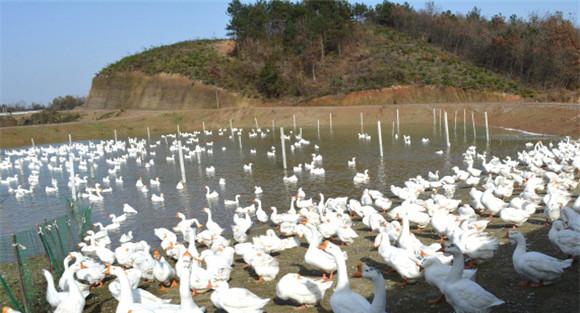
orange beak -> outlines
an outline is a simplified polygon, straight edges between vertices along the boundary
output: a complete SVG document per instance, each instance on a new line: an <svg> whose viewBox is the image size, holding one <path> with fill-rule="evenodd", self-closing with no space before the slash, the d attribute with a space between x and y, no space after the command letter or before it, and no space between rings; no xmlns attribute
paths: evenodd
<svg viewBox="0 0 580 313"><path fill-rule="evenodd" d="M192 257L192 256L189 251L186 251L183 255L183 257L189 256L187 257Z"/></svg>
<svg viewBox="0 0 580 313"><path fill-rule="evenodd" d="M110 275L111 274L110 269L111 271L111 267L110 266L106 266L104 274L105 273L106 275Z"/></svg>
<svg viewBox="0 0 580 313"><path fill-rule="evenodd" d="M327 247L329 243L328 239L327 241L326 239L325 241L318 245L318 249L325 250Z"/></svg>
<svg viewBox="0 0 580 313"><path fill-rule="evenodd" d="M361 278L362 276L362 263L359 263L357 266L357 271L352 274L352 277L355 278Z"/></svg>
<svg viewBox="0 0 580 313"><path fill-rule="evenodd" d="M207 288L209 289L213 289L213 286L210 280L208 280L208 283Z"/></svg>
<svg viewBox="0 0 580 313"><path fill-rule="evenodd" d="M80 264L80 269L86 269L87 267L87 265L86 267L82 261Z"/></svg>

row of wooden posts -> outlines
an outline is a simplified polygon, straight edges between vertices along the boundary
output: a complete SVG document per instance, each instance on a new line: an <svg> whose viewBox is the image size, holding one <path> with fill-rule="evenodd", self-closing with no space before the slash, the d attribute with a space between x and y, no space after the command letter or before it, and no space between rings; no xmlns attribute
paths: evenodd
<svg viewBox="0 0 580 313"><path fill-rule="evenodd" d="M446 145L450 147L448 115L446 111L439 110L439 123L437 121L437 111L433 107L433 130L436 131L437 124L439 124L439 131L441 134L443 125L444 126ZM180 138L181 134L179 125L177 125L177 135L179 140L177 140L181 177L183 183L187 182L183 157L182 144ZM71 184L71 189L73 200L76 200L76 193L74 181L74 157L71 150L69 157L69 169ZM280 135L283 164L283 168L287 169L286 149L284 127L280 127ZM392 135L396 134L400 136L400 121L399 110L397 107L396 112L396 119L392 121L393 130ZM379 146L379 153L382 158L384 155L383 149L381 121L377 120L377 127ZM490 139L488 116L487 112L484 112L484 118L486 137L486 141L489 145ZM466 138L467 112L464 108L463 115L463 126L464 138ZM475 112L471 111L471 117L473 132L473 137L476 138ZM364 116L362 112L360 114L360 131L364 134ZM333 129L333 115L329 112L329 125L331 133ZM234 131L233 122L230 118L229 123L231 136L234 138ZM296 114L292 116L294 132L297 128ZM456 134L457 126L457 111L455 111L454 122L454 131ZM318 118L317 123L317 135L320 140L320 121ZM151 141L150 127L147 127L147 141ZM242 149L242 143L241 132L238 135L239 148ZM272 135L275 136L275 120L272 120ZM257 118L253 117L257 129L260 128ZM114 141L118 141L116 128L114 130ZM206 130L205 122L201 121L204 134ZM69 144L72 148L72 138L69 133ZM31 141L34 148L35 145L33 137ZM300 128L300 136L302 133L302 128Z"/></svg>

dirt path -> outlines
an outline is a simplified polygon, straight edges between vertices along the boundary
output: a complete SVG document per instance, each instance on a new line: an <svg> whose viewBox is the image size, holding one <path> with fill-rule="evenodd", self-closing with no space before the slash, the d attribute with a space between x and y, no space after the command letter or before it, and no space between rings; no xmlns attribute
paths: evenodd
<svg viewBox="0 0 580 313"><path fill-rule="evenodd" d="M70 132L75 140L102 139L113 137L113 130L117 129L119 138L130 136L145 136L148 125L152 134L174 132L178 123L183 131L199 130L204 120L207 128L228 127L230 118L236 128L254 126L254 116L262 127L271 127L271 121L276 120L276 126L292 126L292 117L295 113L299 126L315 126L318 118L325 127L329 122L329 114L332 113L334 126L359 124L359 113L363 112L366 121L373 122L379 119L389 125L396 115L395 110L399 107L401 126L410 121L414 123L432 123L432 108L446 110L449 115L449 124L453 125L456 110L459 124L463 119L463 109L467 111L467 122L471 123L471 111L475 111L475 117L477 125L484 125L483 112L488 111L490 126L494 127L513 128L531 132L561 135L580 136L580 104L528 103L482 103L454 104L415 104L367 106L286 107L260 107L171 111L154 111L136 110L122 111L100 110L78 110L82 115L81 121L72 123L31 126L10 127L0 128L0 148L6 148L29 145L33 137L36 144L66 142Z"/></svg>

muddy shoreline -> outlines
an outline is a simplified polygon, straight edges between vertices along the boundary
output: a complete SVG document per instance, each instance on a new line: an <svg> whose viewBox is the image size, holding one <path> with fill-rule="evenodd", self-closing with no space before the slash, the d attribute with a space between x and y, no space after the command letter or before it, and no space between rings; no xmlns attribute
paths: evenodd
<svg viewBox="0 0 580 313"><path fill-rule="evenodd" d="M299 127L315 127L318 119L323 127L328 127L330 112L333 116L333 126L359 125L359 114L362 112L368 125L373 124L380 119L385 124L384 131L388 131L392 121L396 118L396 109L399 108L401 127L404 133L405 123L427 123L431 125L433 120L432 111L441 109L448 112L450 125L454 125L455 114L457 110L457 124L463 123L463 109L467 114L467 124L471 123L471 111L475 112L476 125L484 125L483 112L488 112L490 126L514 129L528 132L558 135L580 136L580 104L534 103L468 103L464 104L450 103L448 104L415 104L360 106L254 107L166 111L160 110L149 111L143 110L90 110L86 109L74 110L82 115L81 121L70 123L0 128L0 148L8 148L31 145L31 137L37 144L59 143L68 141L68 134L72 134L73 140L111 139L116 128L119 138L131 136L146 136L146 127L149 126L152 135L175 132L178 124L183 131L201 130L203 120L208 128L229 127L230 118L235 127L254 127L256 118L261 127L271 127L273 119L277 126L292 126L292 117L295 113Z"/></svg>

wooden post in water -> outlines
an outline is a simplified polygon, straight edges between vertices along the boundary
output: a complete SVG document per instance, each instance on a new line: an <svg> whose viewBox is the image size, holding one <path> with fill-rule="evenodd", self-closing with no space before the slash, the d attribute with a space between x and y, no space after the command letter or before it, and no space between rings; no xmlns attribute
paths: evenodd
<svg viewBox="0 0 580 313"><path fill-rule="evenodd" d="M150 135L150 129L151 128L147 127L147 133L148 143L149 145L151 140Z"/></svg>
<svg viewBox="0 0 580 313"><path fill-rule="evenodd" d="M117 131L118 130L114 129L114 136L115 144L117 144Z"/></svg>
<svg viewBox="0 0 580 313"><path fill-rule="evenodd" d="M377 127L379 143L380 156L382 159L383 155L383 146L382 137L381 124L381 120L377 121Z"/></svg>
<svg viewBox="0 0 580 313"><path fill-rule="evenodd" d="M332 117L332 113L333 112L329 113L329 119L330 131L332 134L333 126Z"/></svg>
<svg viewBox="0 0 580 313"><path fill-rule="evenodd" d="M317 134L319 140L320 138L320 121L318 118L317 123Z"/></svg>
<svg viewBox="0 0 580 313"><path fill-rule="evenodd" d="M433 121L433 131L435 135L436 129L436 109L434 108L432 109Z"/></svg>
<svg viewBox="0 0 580 313"><path fill-rule="evenodd" d="M472 119L473 135L475 141L477 136L476 133L476 128L474 115L474 111L471 112Z"/></svg>
<svg viewBox="0 0 580 313"><path fill-rule="evenodd" d="M259 125L256 117L254 117L255 124L256 126L256 131L259 127Z"/></svg>
<svg viewBox="0 0 580 313"><path fill-rule="evenodd" d="M73 147L72 146L72 137L70 133L68 135L69 142L69 146Z"/></svg>
<svg viewBox="0 0 580 313"><path fill-rule="evenodd" d="M484 112L485 123L486 131L486 140L489 145L490 142L489 126L488 124L488 116L487 112Z"/></svg>
<svg viewBox="0 0 580 313"><path fill-rule="evenodd" d="M242 144L242 132L241 129L238 133L238 138L240 151L241 150L243 149Z"/></svg>
<svg viewBox="0 0 580 313"><path fill-rule="evenodd" d="M363 133L364 133L364 121L363 114L364 113L360 112L360 132Z"/></svg>
<svg viewBox="0 0 580 313"><path fill-rule="evenodd" d="M177 132L178 136L181 136L180 127L178 123L177 128Z"/></svg>
<svg viewBox="0 0 580 313"><path fill-rule="evenodd" d="M301 139L302 137L302 129L300 126L299 131L299 135Z"/></svg>
<svg viewBox="0 0 580 313"><path fill-rule="evenodd" d="M275 120L272 120L272 135L275 136Z"/></svg>
<svg viewBox="0 0 580 313"><path fill-rule="evenodd" d="M178 142L178 150L180 166L181 176L182 183L186 183L186 177L184 163L182 147L181 141L181 137L179 135L177 140Z"/></svg>
<svg viewBox="0 0 580 313"><path fill-rule="evenodd" d="M296 130L296 126L297 128L296 123L296 117L294 113L293 116L293 129L295 133Z"/></svg>
<svg viewBox="0 0 580 313"><path fill-rule="evenodd" d="M234 135L233 130L233 126L232 119L230 119L229 122L230 126L230 130L232 138L232 140Z"/></svg>
<svg viewBox="0 0 580 313"><path fill-rule="evenodd" d="M448 120L448 116L446 111L445 110L444 117L445 129L446 143L447 147L450 147L449 133Z"/></svg>
<svg viewBox="0 0 580 313"><path fill-rule="evenodd" d="M400 123L399 114L399 110L397 107L396 112L396 121L397 133L400 137Z"/></svg>
<svg viewBox="0 0 580 313"><path fill-rule="evenodd" d="M443 115L442 113L442 109L439 109L439 133L441 136L442 132L442 119Z"/></svg>
<svg viewBox="0 0 580 313"><path fill-rule="evenodd" d="M286 153L285 145L284 132L284 128L282 127L280 127L280 133L281 145L283 161L283 168L285 169L287 168Z"/></svg>
<svg viewBox="0 0 580 313"><path fill-rule="evenodd" d="M392 120L392 137L395 136L395 120Z"/></svg>
<svg viewBox="0 0 580 313"><path fill-rule="evenodd" d="M202 129L205 136L206 130L205 123L206 122L202 121Z"/></svg>
<svg viewBox="0 0 580 313"><path fill-rule="evenodd" d="M456 138L457 122L457 110L455 110L454 119L454 135Z"/></svg>
<svg viewBox="0 0 580 313"><path fill-rule="evenodd" d="M466 139L466 110L464 107L463 114L463 126L464 138L464 142Z"/></svg>
<svg viewBox="0 0 580 313"><path fill-rule="evenodd" d="M71 191L73 201L74 200L76 200L76 187L75 183L74 164L74 154L71 152L69 155L69 167L70 165L69 172L69 178L71 186Z"/></svg>

